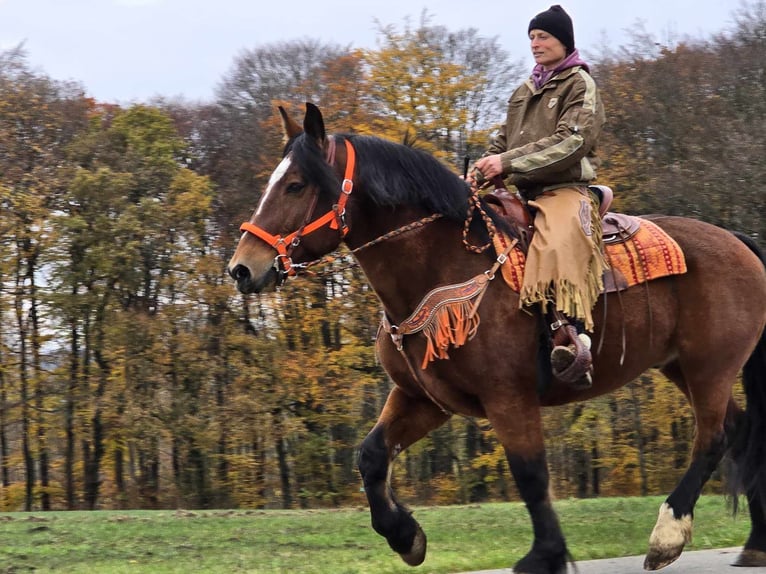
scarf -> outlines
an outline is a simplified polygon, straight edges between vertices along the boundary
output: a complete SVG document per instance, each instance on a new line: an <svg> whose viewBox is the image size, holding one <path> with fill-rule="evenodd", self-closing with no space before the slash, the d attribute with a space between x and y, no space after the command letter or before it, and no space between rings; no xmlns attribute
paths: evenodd
<svg viewBox="0 0 766 574"><path fill-rule="evenodd" d="M560 72L569 68L576 66L581 66L585 71L589 73L589 65L580 58L579 52L576 49L552 70L545 70L541 64L538 64L534 67L531 75L535 88L539 90L547 81Z"/></svg>

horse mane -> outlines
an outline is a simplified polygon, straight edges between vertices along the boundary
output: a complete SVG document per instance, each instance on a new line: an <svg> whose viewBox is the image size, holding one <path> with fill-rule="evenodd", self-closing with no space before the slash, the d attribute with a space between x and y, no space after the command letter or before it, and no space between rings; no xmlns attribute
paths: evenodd
<svg viewBox="0 0 766 574"><path fill-rule="evenodd" d="M424 151L378 137L347 134L336 135L338 146L345 139L350 140L356 152L355 186L364 187L365 193L374 204L383 207L392 207L406 205L419 207L430 213L437 213L447 218L461 221L465 219L470 191L469 186L437 159ZM320 186L322 192L332 193L337 197L340 184L337 177L322 155L318 146L304 134L294 139L289 145L289 150L302 171Z"/></svg>
<svg viewBox="0 0 766 574"><path fill-rule="evenodd" d="M350 138L357 152L357 162L360 185L364 185L366 191L371 200L381 207L390 207L398 205L421 206L427 212L438 213L447 218L461 221L465 219L470 193L470 187L446 166L433 156L423 150L371 136L345 136Z"/></svg>
<svg viewBox="0 0 766 574"><path fill-rule="evenodd" d="M363 187L366 194L375 205L382 207L415 206L430 214L437 213L450 220L464 222L467 216L468 200L471 194L468 184L432 155L422 150L374 136L351 134L336 134L336 145L341 146L344 139L351 141L356 153L355 187ZM336 200L340 192L341 183L333 168L327 162L322 151L315 141L304 133L288 141L284 154L290 153L303 173L320 187L320 192ZM488 207L482 197L481 204L496 227L510 236L518 239L518 231L493 209ZM471 232L476 233L479 241L484 242L489 241L488 229L481 217L473 217L470 227Z"/></svg>

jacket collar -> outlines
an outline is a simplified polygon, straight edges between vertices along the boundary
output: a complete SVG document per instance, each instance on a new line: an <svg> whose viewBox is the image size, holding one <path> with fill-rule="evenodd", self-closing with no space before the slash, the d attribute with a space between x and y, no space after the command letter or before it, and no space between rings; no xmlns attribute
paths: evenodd
<svg viewBox="0 0 766 574"><path fill-rule="evenodd" d="M555 87L558 82L562 81L579 72L582 68L582 66L577 65L565 69L550 78L539 90L535 87L533 79L530 76L525 83L532 93L541 92Z"/></svg>

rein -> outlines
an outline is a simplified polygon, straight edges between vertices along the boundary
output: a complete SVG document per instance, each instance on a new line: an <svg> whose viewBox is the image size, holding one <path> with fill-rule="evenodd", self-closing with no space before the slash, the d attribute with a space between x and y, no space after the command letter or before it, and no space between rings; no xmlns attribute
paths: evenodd
<svg viewBox="0 0 766 574"><path fill-rule="evenodd" d="M395 229L367 242L360 246L350 250L349 253L353 255L373 246L408 232L421 228L430 223L442 217L442 214L435 213ZM358 266L358 262L354 260L347 266L333 269L327 273L311 271L307 268L318 265L334 263L338 258L330 254L316 260L300 264L293 263L293 267L306 274L316 277L322 276Z"/></svg>
<svg viewBox="0 0 766 574"><path fill-rule="evenodd" d="M481 203L478 191L473 191L468 201L469 205L463 231L463 244L468 251L478 254L484 253L493 243L492 238L498 233L495 225L491 218L484 209ZM490 238L486 244L479 246L474 245L469 242L468 238L470 226L473 219L475 210L479 212L487 228Z"/></svg>
<svg viewBox="0 0 766 574"><path fill-rule="evenodd" d="M463 244L468 251L478 254L484 253L492 244L492 237L498 233L493 221L482 206L477 192L473 192L468 201L467 215L463 231ZM360 246L350 250L350 254L355 254L363 250L413 230L418 229L442 217L442 214L435 213L395 229L367 242ZM471 244L468 238L470 225L474 216L474 210L478 210L490 234L490 241L484 245L478 246ZM313 276L320 276L320 273L308 271L308 268L316 265L333 263L337 258L331 254L319 259L301 264L291 264L297 271L309 273ZM354 262L343 269L354 267L358 264ZM331 272L338 272L337 268Z"/></svg>

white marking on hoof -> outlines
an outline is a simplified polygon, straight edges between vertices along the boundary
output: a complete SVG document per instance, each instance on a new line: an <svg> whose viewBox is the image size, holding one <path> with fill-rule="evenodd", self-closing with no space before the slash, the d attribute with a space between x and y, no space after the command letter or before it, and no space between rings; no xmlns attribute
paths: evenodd
<svg viewBox="0 0 766 574"><path fill-rule="evenodd" d="M674 518L673 510L667 503L663 503L660 509L658 520L649 538L649 549L644 564L644 570L657 570L666 566L676 560L680 555L685 545L692 540L692 516L688 514L678 519Z"/></svg>

